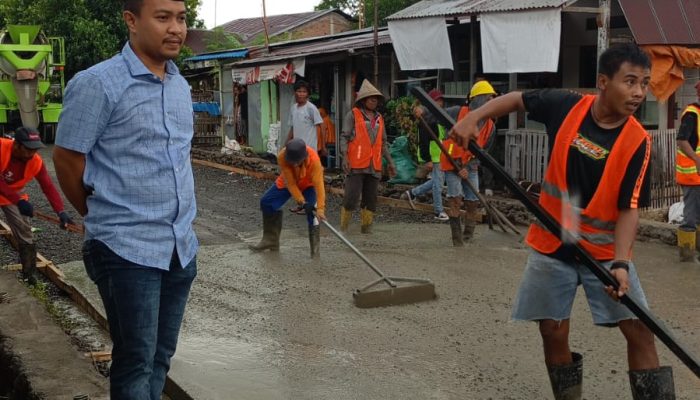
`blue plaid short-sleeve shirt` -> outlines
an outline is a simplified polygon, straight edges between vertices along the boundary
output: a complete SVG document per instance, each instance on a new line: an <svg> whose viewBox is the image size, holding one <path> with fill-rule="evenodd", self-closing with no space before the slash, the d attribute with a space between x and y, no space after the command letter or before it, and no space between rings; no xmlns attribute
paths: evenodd
<svg viewBox="0 0 700 400"><path fill-rule="evenodd" d="M127 43L120 54L75 75L67 86L55 145L85 154L87 159L82 183L93 193L87 198L88 213L85 218L86 240L95 239L103 242L120 257L140 265L168 270L174 249L178 254L181 265L186 266L195 256L198 244L192 225L196 212L193 177L190 156L191 141L193 134L193 112L189 87L172 61L167 62L165 78L162 80L147 69Z"/></svg>

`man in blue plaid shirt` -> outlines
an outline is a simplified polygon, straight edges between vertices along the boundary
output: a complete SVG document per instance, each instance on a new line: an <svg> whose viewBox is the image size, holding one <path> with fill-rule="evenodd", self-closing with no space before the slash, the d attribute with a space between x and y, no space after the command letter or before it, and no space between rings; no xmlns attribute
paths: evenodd
<svg viewBox="0 0 700 400"><path fill-rule="evenodd" d="M97 285L105 307L113 343L110 387L111 399L160 399L165 380L175 348L190 288L196 273L196 253L198 245L192 225L196 212L190 150L193 133L193 115L189 87L172 60L177 57L186 37L185 2L176 0L123 0L123 16L129 30L129 41L118 55L77 74L68 84L57 134L54 162L58 179L67 198L84 218L86 233L83 251L86 272Z"/></svg>

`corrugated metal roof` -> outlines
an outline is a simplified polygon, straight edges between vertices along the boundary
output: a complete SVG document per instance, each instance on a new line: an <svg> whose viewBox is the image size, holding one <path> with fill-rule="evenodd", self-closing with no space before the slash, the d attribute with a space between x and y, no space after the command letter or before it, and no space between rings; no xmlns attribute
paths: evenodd
<svg viewBox="0 0 700 400"><path fill-rule="evenodd" d="M388 17L387 20L394 20L418 18L446 16L463 16L483 13L513 11L531 10L536 9L561 7L572 1L570 0L423 0Z"/></svg>
<svg viewBox="0 0 700 400"><path fill-rule="evenodd" d="M247 48L242 50L238 50L230 51L215 53L211 53L199 55L185 59L185 61L203 61L208 60L223 59L244 58L248 53Z"/></svg>
<svg viewBox="0 0 700 400"><path fill-rule="evenodd" d="M637 43L642 45L649 44L694 45L700 45L700 1L696 0L619 0L623 11Z"/></svg>
<svg viewBox="0 0 700 400"><path fill-rule="evenodd" d="M354 35L343 35L339 37L331 37L321 38L312 41L306 40L302 40L298 43L288 42L283 46L271 47L268 54L263 47L251 50L249 59L233 63L234 67L249 66L263 64L269 62L313 55L326 55L334 53L352 52L356 50L374 47L374 37L372 31L363 30ZM380 45L391 44L391 39L387 29L383 28L378 33L378 42Z"/></svg>
<svg viewBox="0 0 700 400"><path fill-rule="evenodd" d="M274 36L288 31L333 12L340 14L349 19L352 18L340 10L336 9L322 10L302 13L275 15L267 16L269 36ZM224 31L238 36L242 39L244 43L255 38L260 34L264 32L262 17L248 18L234 20L221 25Z"/></svg>

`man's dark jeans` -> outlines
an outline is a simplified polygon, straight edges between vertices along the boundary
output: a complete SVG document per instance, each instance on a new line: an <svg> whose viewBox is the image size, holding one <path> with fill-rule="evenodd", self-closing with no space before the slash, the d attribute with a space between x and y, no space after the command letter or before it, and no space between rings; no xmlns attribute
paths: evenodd
<svg viewBox="0 0 700 400"><path fill-rule="evenodd" d="M83 244L83 258L87 274L97 285L106 311L113 343L110 377L110 392L112 400L160 400L171 358L175 352L179 332L190 288L197 273L195 258L183 269L175 253L172 258L169 271L137 265L118 256L103 243L96 240L89 240Z"/></svg>

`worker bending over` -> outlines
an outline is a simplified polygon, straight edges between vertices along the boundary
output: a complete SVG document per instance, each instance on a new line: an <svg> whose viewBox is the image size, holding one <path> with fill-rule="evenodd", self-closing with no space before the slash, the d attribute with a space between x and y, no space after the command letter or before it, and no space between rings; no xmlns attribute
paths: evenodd
<svg viewBox="0 0 700 400"><path fill-rule="evenodd" d="M320 235L320 227L314 217L325 221L325 193L323 177L323 169L317 152L300 138L294 138L289 141L277 157L281 172L275 183L267 191L260 200L260 206L263 217L263 236L259 244L249 246L253 251L262 251L267 250L278 251L283 216L281 208L291 197L306 211L309 231L310 253L312 257L319 257Z"/></svg>
<svg viewBox="0 0 700 400"><path fill-rule="evenodd" d="M36 245L34 244L30 221L34 214L33 206L29 201L29 196L22 192L26 184L32 180L36 179L50 204L59 217L61 229L66 229L68 224L74 223L64 210L64 204L49 175L41 157L37 153L39 149L44 147L38 131L32 128L20 127L15 130L14 139L0 138L0 205L13 234L13 238L18 247L23 278L31 285L36 284Z"/></svg>

